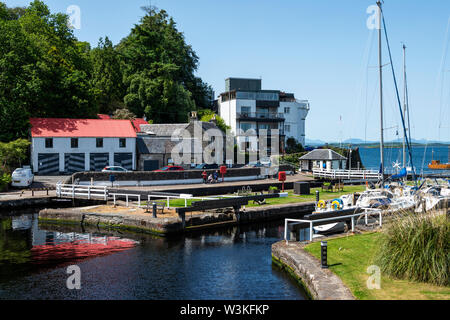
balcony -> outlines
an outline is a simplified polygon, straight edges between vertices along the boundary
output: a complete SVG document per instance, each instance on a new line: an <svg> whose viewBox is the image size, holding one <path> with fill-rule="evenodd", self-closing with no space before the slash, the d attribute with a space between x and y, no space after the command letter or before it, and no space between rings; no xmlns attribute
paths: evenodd
<svg viewBox="0 0 450 320"><path fill-rule="evenodd" d="M266 133L267 137L272 137L273 134L274 136L277 129L272 130L272 129L257 129L259 130L253 129L251 129L246 132L244 131L243 130L243 134L237 134L240 136L257 136L259 137L264 131L265 130L265 135ZM278 129L278 134L280 137L284 137L285 135L285 131L282 129Z"/></svg>
<svg viewBox="0 0 450 320"><path fill-rule="evenodd" d="M281 122L285 121L285 117L284 114L280 113L262 113L247 112L243 113L237 113L237 119L240 120L256 121L275 122Z"/></svg>

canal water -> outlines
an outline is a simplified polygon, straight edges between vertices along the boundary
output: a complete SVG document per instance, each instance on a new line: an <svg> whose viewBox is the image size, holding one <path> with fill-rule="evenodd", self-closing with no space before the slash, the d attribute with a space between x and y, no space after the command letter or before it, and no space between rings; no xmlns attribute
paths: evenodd
<svg viewBox="0 0 450 320"><path fill-rule="evenodd" d="M0 299L138 299L161 300L304 300L306 296L301 287L287 274L273 266L271 260L271 245L284 238L283 222L222 229L218 231L198 233L170 240L139 234L108 232L78 227L42 226L38 224L37 215L28 215L0 218ZM68 290L67 279L75 274L68 273L68 267L79 266L81 290Z"/></svg>

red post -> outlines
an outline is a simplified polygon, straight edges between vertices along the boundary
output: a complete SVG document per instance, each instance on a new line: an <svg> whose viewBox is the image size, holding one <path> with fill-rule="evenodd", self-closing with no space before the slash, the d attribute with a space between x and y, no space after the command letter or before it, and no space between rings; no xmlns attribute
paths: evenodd
<svg viewBox="0 0 450 320"><path fill-rule="evenodd" d="M282 192L284 192L284 187L285 187L284 185L287 178L286 172L279 172L279 181L282 182Z"/></svg>
<svg viewBox="0 0 450 320"><path fill-rule="evenodd" d="M227 172L227 167L225 166L221 166L220 168L220 172L222 175L222 182L224 182L224 176Z"/></svg>

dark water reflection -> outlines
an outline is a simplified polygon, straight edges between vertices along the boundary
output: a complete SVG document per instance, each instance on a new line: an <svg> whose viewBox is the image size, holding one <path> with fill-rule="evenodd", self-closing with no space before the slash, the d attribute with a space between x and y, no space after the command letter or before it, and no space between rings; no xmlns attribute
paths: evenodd
<svg viewBox="0 0 450 320"><path fill-rule="evenodd" d="M162 239L146 235L100 231L96 229L83 229L79 227L39 226L35 215L23 215L18 217L0 218L0 299L153 299L157 300L172 299L201 300L205 299L244 300L248 299L287 300L304 299L305 295L295 282L284 273L272 266L271 259L271 245L283 238L283 222L237 228L228 228L217 231L197 233L175 239ZM66 271L69 265L78 265L81 270L81 290L75 291L67 289L66 282L69 276Z"/></svg>

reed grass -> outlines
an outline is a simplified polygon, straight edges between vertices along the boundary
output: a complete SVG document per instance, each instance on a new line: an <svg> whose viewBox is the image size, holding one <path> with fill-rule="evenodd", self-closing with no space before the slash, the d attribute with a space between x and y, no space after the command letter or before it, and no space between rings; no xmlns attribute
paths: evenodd
<svg viewBox="0 0 450 320"><path fill-rule="evenodd" d="M410 213L405 215L400 219L395 219L388 225L380 238L379 245L375 259L376 263L387 276L398 279L427 283L442 286L449 286L450 250L450 222L448 215L435 213L431 214L421 215Z"/></svg>

